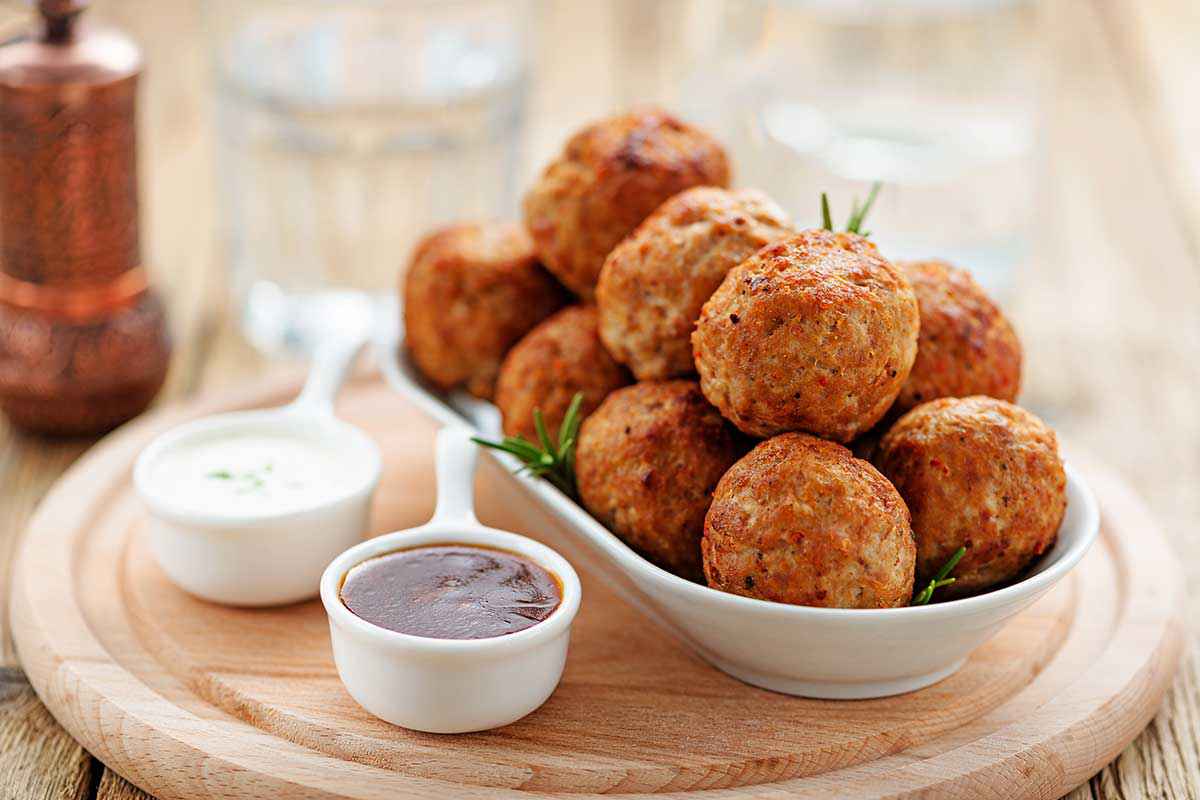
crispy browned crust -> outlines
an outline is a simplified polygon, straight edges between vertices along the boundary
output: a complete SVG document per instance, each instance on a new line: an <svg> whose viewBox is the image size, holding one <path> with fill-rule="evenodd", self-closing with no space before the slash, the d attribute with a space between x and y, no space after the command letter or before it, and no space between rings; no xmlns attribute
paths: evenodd
<svg viewBox="0 0 1200 800"><path fill-rule="evenodd" d="M611 392L631 382L627 371L610 356L601 343L597 331L597 314L594 306L571 306L558 312L538 325L510 350L502 365L496 387L496 403L502 413L504 434L538 441L533 419L534 408L540 408L549 432L555 437L575 392L583 392L581 414L590 415Z"/></svg>
<svg viewBox="0 0 1200 800"><path fill-rule="evenodd" d="M985 395L1012 402L1018 397L1021 381L1022 347L1010 322L968 272L941 261L930 260L900 263L916 294L920 311L920 330L916 361L890 413L895 418L925 401L944 397Z"/></svg>
<svg viewBox="0 0 1200 800"><path fill-rule="evenodd" d="M478 397L490 400L501 361L510 347L539 322L564 304L567 294L535 260L531 241L522 226L514 223L489 222L461 224L441 229L425 237L416 247L403 281L406 345L416 366L431 383L444 390L462 386Z"/></svg>
<svg viewBox="0 0 1200 800"><path fill-rule="evenodd" d="M908 375L916 354L919 319L916 298L906 278L865 239L853 234L808 230L763 249L732 270L704 306L691 342L704 395L743 431L760 437L797 429L845 443L869 429L886 413Z"/></svg>
<svg viewBox="0 0 1200 800"><path fill-rule="evenodd" d="M564 284L585 299L591 298L602 265L610 250L666 199L685 189L700 185L726 186L730 178L725 151L711 136L659 110L649 109L613 117L590 124L569 139L562 154L550 164L524 198L525 220L541 260Z"/></svg>
<svg viewBox="0 0 1200 800"><path fill-rule="evenodd" d="M582 426L576 461L577 485L585 508L612 532L652 562L685 578L701 579L700 536L713 491L722 474L739 456L739 442L735 431L704 398L694 381L679 380L636 384L613 392Z"/></svg>
<svg viewBox="0 0 1200 800"><path fill-rule="evenodd" d="M765 246L796 232L785 213L763 193L755 190L728 190L712 187L697 187L680 193L667 200L607 256L597 287L597 301L600 311L601 336L609 350L642 381L695 374L690 337L703 304L718 287L728 271Z"/></svg>
<svg viewBox="0 0 1200 800"><path fill-rule="evenodd" d="M705 573L710 587L745 596L799 605L850 608L883 608L907 605L911 600L916 551L907 508L893 486L870 464L854 457L846 447L802 433L784 433L761 443L726 472L720 482L705 521L702 548Z"/></svg>
<svg viewBox="0 0 1200 800"><path fill-rule="evenodd" d="M918 545L917 586L925 584L961 545L968 551L953 573L957 583L938 592L945 598L978 593L1017 579L1035 559L1053 545L1066 508L1066 480L1054 432L1032 413L995 398L979 396L964 398L945 398L925 403L902 417L882 439L874 462L895 485L911 510Z"/></svg>

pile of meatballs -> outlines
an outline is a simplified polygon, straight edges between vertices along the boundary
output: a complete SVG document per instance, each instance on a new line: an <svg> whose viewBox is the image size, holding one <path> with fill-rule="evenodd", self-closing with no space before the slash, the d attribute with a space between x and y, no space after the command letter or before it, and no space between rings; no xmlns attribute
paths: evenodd
<svg viewBox="0 0 1200 800"><path fill-rule="evenodd" d="M654 565L719 590L782 603L844 608L905 606L961 546L966 551L938 600L981 593L1018 580L1054 542L1066 508L1066 479L1053 430L1014 403L1021 383L1022 348L1010 323L968 272L940 261L892 262L862 235L798 227L771 199L755 189L730 189L730 163L721 145L704 132L659 110L640 110L593 123L573 135L524 198L524 223L466 223L434 232L416 247L402 285L406 343L410 359L431 384L443 390L461 388L500 407L505 434L536 441L533 410L555 431L575 394L584 398L575 465L579 500L594 517Z"/></svg>

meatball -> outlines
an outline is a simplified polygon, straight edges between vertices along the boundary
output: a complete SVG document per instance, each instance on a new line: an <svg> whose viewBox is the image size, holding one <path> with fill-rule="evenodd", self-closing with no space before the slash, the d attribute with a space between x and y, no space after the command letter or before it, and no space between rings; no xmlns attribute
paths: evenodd
<svg viewBox="0 0 1200 800"><path fill-rule="evenodd" d="M956 582L938 591L944 597L958 597L981 592L1019 578L1035 559L1053 545L1066 508L1066 480L1054 432L1033 414L1002 400L979 396L966 398L945 398L925 403L902 417L882 439L874 462L895 485L911 511L917 542L917 586L924 586L961 545L967 552L952 574Z"/></svg>
<svg viewBox="0 0 1200 800"><path fill-rule="evenodd" d="M920 312L920 330L915 363L890 413L895 418L925 401L944 397L984 395L1015 402L1020 387L1022 358L1021 345L1010 323L968 272L941 261L931 260L899 264L915 290Z"/></svg>
<svg viewBox="0 0 1200 800"><path fill-rule="evenodd" d="M566 293L536 261L528 234L518 225L511 223L468 223L448 227L428 235L416 246L402 286L406 345L417 369L441 391L461 387L479 398L491 399L500 365L509 348L538 323L566 303Z"/></svg>
<svg viewBox="0 0 1200 800"><path fill-rule="evenodd" d="M698 580L702 578L700 544L705 516L719 478L741 453L737 433L708 402L694 381L644 382L615 391L582 425L576 457L576 472L579 495L587 510L628 545L655 564L687 579Z"/></svg>
<svg viewBox="0 0 1200 800"><path fill-rule="evenodd" d="M690 337L703 304L712 295L728 271L765 246L796 232L784 211L758 190L731 190L697 186L667 200L607 256L597 287L597 301L600 311L600 334L607 348L641 380L660 379L695 373Z"/></svg>
<svg viewBox="0 0 1200 800"><path fill-rule="evenodd" d="M846 608L884 608L908 605L912 596L916 551L908 510L894 487L869 463L856 458L843 446L802 433L785 433L762 442L733 466L720 481L705 521L702 548L705 573L710 587L740 595L799 605Z"/></svg>
<svg viewBox="0 0 1200 800"><path fill-rule="evenodd" d="M502 413L504 434L511 436L522 436L531 441L538 441L532 413L540 408L549 432L554 437L575 394L582 391L581 414L585 416L593 412L610 393L630 382L629 373L604 350L597 333L597 313L594 307L574 306L562 310L538 325L509 352L502 365L496 388L496 404Z"/></svg>
<svg viewBox="0 0 1200 800"><path fill-rule="evenodd" d="M888 410L908 375L916 354L919 319L916 297L906 278L867 240L855 234L809 230L763 249L730 271L703 308L692 338L696 365L704 395L744 432L764 437L787 431L804 431L845 443L871 428Z"/></svg>
<svg viewBox="0 0 1200 800"><path fill-rule="evenodd" d="M570 138L560 156L551 163L523 200L526 222L542 262L569 288L585 299L590 299L606 255L665 199L685 189L700 185L727 186L730 175L724 150L712 137L659 110L644 110L607 119L589 125Z"/></svg>

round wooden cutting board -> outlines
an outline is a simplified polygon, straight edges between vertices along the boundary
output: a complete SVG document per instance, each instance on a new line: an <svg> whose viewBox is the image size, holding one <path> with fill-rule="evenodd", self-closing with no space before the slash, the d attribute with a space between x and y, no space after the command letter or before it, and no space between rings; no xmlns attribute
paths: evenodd
<svg viewBox="0 0 1200 800"><path fill-rule="evenodd" d="M14 576L12 612L16 642L30 681L58 721L109 767L161 798L542 798L596 794L711 798L855 796L1058 797L1110 761L1149 721L1174 673L1181 647L1181 578L1174 558L1140 505L1123 486L1094 468L1085 470L1103 508L1103 536L1074 573L978 651L956 675L917 693L870 701L818 701L789 697L746 686L712 668L643 618L608 582L606 571L488 463L477 482L483 522L524 532L559 548L577 566L585 591L561 687L540 710L511 726L482 734L441 736L409 732L371 718L345 694L332 664L325 615L318 601L269 610L237 610L197 601L169 584L148 553L145 515L129 484L132 462L152 436L186 419L216 411L283 403L298 383L283 379L253 390L154 414L104 440L62 478L32 521ZM420 523L432 512L432 423L380 383L362 378L346 389L339 414L367 430L382 446L387 464L374 511L373 534Z"/></svg>

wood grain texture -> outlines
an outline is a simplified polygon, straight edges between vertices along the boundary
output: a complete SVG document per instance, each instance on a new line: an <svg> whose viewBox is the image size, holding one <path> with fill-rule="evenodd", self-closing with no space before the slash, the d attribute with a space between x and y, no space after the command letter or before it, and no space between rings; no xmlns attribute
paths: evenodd
<svg viewBox="0 0 1200 800"><path fill-rule="evenodd" d="M1153 510L1188 572L1193 632L1200 616L1200 424L1200 331L1197 243L1200 239L1200 116L1194 95L1200 64L1200 8L1191 0L1059 0L1043 4L1050 70L1046 83L1047 186L1040 195L1038 260L1021 276L1016 317L1030 358L1025 401L1131 481ZM264 363L239 340L226 314L222 265L215 250L210 76L205 64L200 0L104 0L92 11L129 29L146 47L149 64L142 95L143 199L147 260L171 307L177 352L165 400L236 382L259 371ZM638 12L636 38L614 52L609 38L628 33L639 0L606 3L557 0L544 2L538 77L531 99L525 180L577 121L644 96L647 84L621 71L633 47L680 30L671 14ZM1200 674L1190 660L1149 730L1073 798L1200 798L1196 704L1200 694ZM89 443L44 443L15 437L0 426L0 581L29 513L53 480ZM34 797L59 769L69 784L77 764L67 753L58 764L39 761L39 772L3 772L0 797ZM20 706L33 735L7 736L0 750L0 772L11 758L27 763L51 728L37 706ZM21 3L0 4L0 36L7 36L26 11ZM0 654L12 664L6 634L0 637Z"/></svg>
<svg viewBox="0 0 1200 800"><path fill-rule="evenodd" d="M1182 668L1183 673L1165 699L1161 711L1135 745L1130 747L1112 766L1108 767L1092 782L1097 796L1107 798L1129 798L1150 797L1168 800L1188 800L1198 796L1195 778L1200 772L1195 744L1200 736L1200 712L1193 687L1200 685L1200 677L1197 673L1197 651L1193 645Z"/></svg>
<svg viewBox="0 0 1200 800"><path fill-rule="evenodd" d="M933 792L947 796L1053 797L1091 775L1139 732L1152 715L1173 675L1181 639L1181 579L1150 519L1122 486L1100 477L1097 489L1105 501L1104 537L1076 573L976 652L960 672L929 689L893 698L847 703L788 698L741 684L713 669L646 622L606 587L605 566L593 562L544 514L512 500L514 486L493 472L479 480L480 516L487 523L523 531L566 551L578 564L587 600L577 621L563 684L543 709L510 727L482 734L442 737L399 730L368 716L344 694L332 665L324 611L317 602L259 611L222 608L187 597L165 579L146 550L144 511L129 485L130 464L148 440L188 416L280 402L296 389L294 381L149 417L105 441L66 476L39 511L15 573L16 638L32 683L61 722L118 772L159 796L332 797L552 797L599 794L684 796L700 788L724 797L825 795L835 787L860 797ZM360 381L343 395L339 413L380 441L386 464L371 527L377 532L418 524L430 514L433 425L377 381Z"/></svg>
<svg viewBox="0 0 1200 800"><path fill-rule="evenodd" d="M27 435L3 426L0 430L0 482L2 482L5 502L0 503L0 531L21 530L36 504L62 472L91 444L91 440L73 440L51 441ZM0 668L18 666L12 649L6 603L0 616ZM5 587L9 585L7 578L19 538L15 535L0 536L0 579Z"/></svg>
<svg viewBox="0 0 1200 800"><path fill-rule="evenodd" d="M105 768L96 790L95 800L154 800L150 796L112 771Z"/></svg>
<svg viewBox="0 0 1200 800"><path fill-rule="evenodd" d="M95 768L88 753L59 726L40 702L20 670L8 667L0 667L0 789L3 797L27 800L85 800L91 796L91 776Z"/></svg>
<svg viewBox="0 0 1200 800"><path fill-rule="evenodd" d="M1155 150L1161 180L1172 198L1172 204L1193 252L1200 252L1200 145L1200 108L1188 99L1195 90L1195 80L1200 64L1195 45L1200 35L1200 5L1188 0L1160 0L1150 3L1133 0L1115 0L1097 6L1124 85L1135 108L1149 145Z"/></svg>
<svg viewBox="0 0 1200 800"><path fill-rule="evenodd" d="M1154 510L1187 572L1190 625L1196 634L1200 594L1200 418L1200 313L1200 258L1196 255L1200 221L1189 198L1200 189L1199 173L1182 159L1200 155L1200 138L1193 136L1196 104L1187 95L1200 68L1200 52L1194 47L1197 7L1186 0L1148 3L1137 0L1065 0L1043 5L1048 54L1047 171L1039 258L1024 278L1017 322L1030 355L1024 399L1074 441L1082 442L1125 475ZM1200 797L1200 750L1195 711L1200 685L1193 656L1181 673L1158 718L1114 763L1089 782L1089 794L1098 800Z"/></svg>

